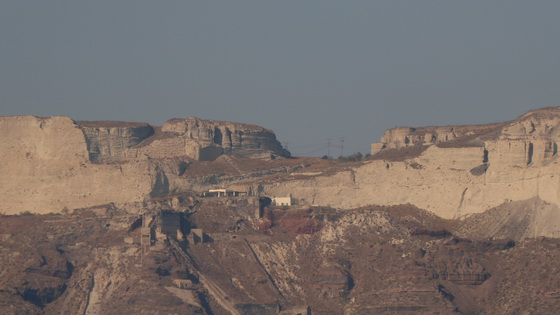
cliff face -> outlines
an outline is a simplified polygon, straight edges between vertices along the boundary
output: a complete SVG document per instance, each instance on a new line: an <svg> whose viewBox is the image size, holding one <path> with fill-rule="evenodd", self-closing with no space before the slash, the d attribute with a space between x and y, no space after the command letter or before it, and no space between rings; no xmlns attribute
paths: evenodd
<svg viewBox="0 0 560 315"><path fill-rule="evenodd" d="M29 116L23 117L0 117L0 124L0 188L0 211L8 214L29 211L38 213L61 212L65 207L76 208L111 202L122 202L130 200L141 200L147 191L150 191L151 178L148 161L134 161L120 165L97 165L90 162L87 141L80 127L67 117L40 118Z"/></svg>
<svg viewBox="0 0 560 315"><path fill-rule="evenodd" d="M484 125L433 127L421 127L417 128L401 127L387 130L382 137L380 142L372 144L371 154L381 156L389 150L434 145L441 148L464 147L484 147L487 152L483 159L487 163L490 155L497 157L493 160L512 165L528 164L541 165L557 154L558 148L557 144L560 140L560 107L545 108L529 112L514 120L509 122Z"/></svg>
<svg viewBox="0 0 560 315"><path fill-rule="evenodd" d="M29 116L0 118L0 185L0 212L9 213L28 211L46 213L113 202L132 202L167 194L174 190L204 190L220 183L224 167L231 167L235 175L225 180L231 188L240 180L249 181L255 190L270 196L292 196L300 202L348 209L370 205L396 205L409 203L445 218L460 218L485 211L512 201L521 201L536 198L554 206L546 208L551 218L560 217L560 171L557 146L560 141L560 108L547 108L528 113L510 122L477 126L402 128L390 130L382 137L381 148L367 161L333 169L289 176L291 165L275 178L260 181L259 177L267 177L266 169L275 163L263 161L246 163L259 164L254 173L236 165L227 156L212 165L193 161L212 160L222 154L257 157L288 156L289 152L282 148L271 131L257 126L196 119L172 119L159 128L140 123L75 122L65 117L38 118ZM560 235L560 229L547 229L547 235ZM255 184L262 184L258 190ZM190 177L193 172L199 175Z"/></svg>
<svg viewBox="0 0 560 315"><path fill-rule="evenodd" d="M66 208L72 209L113 202L130 202L168 193L171 185L180 182L180 176L192 160L212 160L222 154L263 158L279 156L289 156L289 152L283 149L276 139L273 132L257 126L194 119L176 120L167 123L161 128L144 123L100 122L76 122L66 117L54 117L42 118L31 116L0 117L0 213L12 214L27 211L38 213L59 212Z"/></svg>
<svg viewBox="0 0 560 315"><path fill-rule="evenodd" d="M196 118L189 118L187 119L174 119L167 122L162 126L162 131L172 133L184 138L189 145L200 148L197 159L202 160L214 160L213 155L218 154L229 154L239 156L255 156L270 157L271 154L288 158L291 154L280 145L272 131L258 126L253 125L209 120L203 120Z"/></svg>
<svg viewBox="0 0 560 315"><path fill-rule="evenodd" d="M193 159L203 161L211 161L223 154L245 157L262 158L289 157L290 153L281 146L272 131L258 126L246 124L188 118L186 119L173 119L167 122L161 127L153 127L146 123L110 122L77 122L83 132L86 140L90 161L97 163L109 163L120 162L140 157L158 158L179 157L186 156Z"/></svg>
<svg viewBox="0 0 560 315"><path fill-rule="evenodd" d="M108 163L126 159L128 150L154 134L154 128L146 123L105 122L77 122L84 133L89 154L90 161L97 163Z"/></svg>
<svg viewBox="0 0 560 315"><path fill-rule="evenodd" d="M265 190L269 195L286 195L290 192L296 198L310 203L350 209L371 204L392 205L410 203L446 218L459 218L475 213L480 213L508 202L527 200L537 197L550 204L560 205L560 171L557 146L559 142L560 108L547 108L528 113L511 122L481 126L402 128L390 130L383 136L382 141L371 160L335 174L312 176L302 179L264 184ZM402 152L417 152L404 159L398 159ZM556 235L557 231L548 234Z"/></svg>

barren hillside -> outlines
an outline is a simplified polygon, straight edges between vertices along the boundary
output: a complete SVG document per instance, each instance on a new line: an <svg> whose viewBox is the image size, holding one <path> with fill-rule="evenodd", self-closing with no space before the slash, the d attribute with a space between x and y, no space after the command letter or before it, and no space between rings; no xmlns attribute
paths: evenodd
<svg viewBox="0 0 560 315"><path fill-rule="evenodd" d="M273 132L258 126L193 118L170 120L158 128L145 123L108 122L77 122L65 117L0 117L0 276L0 311L4 314L112 314L135 313L164 314L444 314L553 314L560 311L560 276L556 262L560 257L560 173L557 144L560 140L560 108L545 108L524 114L515 120L487 125L432 127L401 127L388 130L379 143L372 145L372 155L357 162L292 156L278 143Z"/></svg>

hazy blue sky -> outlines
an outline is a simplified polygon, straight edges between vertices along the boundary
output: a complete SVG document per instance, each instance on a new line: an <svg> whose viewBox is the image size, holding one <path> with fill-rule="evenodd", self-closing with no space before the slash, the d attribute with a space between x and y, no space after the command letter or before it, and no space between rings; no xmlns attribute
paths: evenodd
<svg viewBox="0 0 560 315"><path fill-rule="evenodd" d="M512 119L533 108L560 105L560 1L372 1L285 1L155 1L151 0L117 1L50 1L1 0L0 5L0 115L64 115L81 120L112 120L145 121L158 125L171 118L193 116L258 124L274 130L281 142L288 142L288 148L296 155L325 155L327 138L332 138L331 155L339 155L339 138L345 138L345 154L369 151L369 144L379 139L385 129L403 125L431 125L485 123Z"/></svg>

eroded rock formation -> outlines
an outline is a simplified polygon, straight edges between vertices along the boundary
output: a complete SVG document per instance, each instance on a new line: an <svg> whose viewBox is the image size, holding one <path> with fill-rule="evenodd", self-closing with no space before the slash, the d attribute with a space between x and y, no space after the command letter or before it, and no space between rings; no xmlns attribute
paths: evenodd
<svg viewBox="0 0 560 315"><path fill-rule="evenodd" d="M264 190L271 195L286 195L291 192L295 198L314 204L345 208L354 208L371 204L390 205L410 203L446 218L459 218L475 213L480 213L507 202L526 200L537 197L549 204L560 205L560 171L557 146L560 141L560 108L546 108L530 112L513 121L497 124L475 126L406 128L392 129L385 133L380 144L374 144L371 160L335 173L298 177L280 182L264 183Z"/></svg>
<svg viewBox="0 0 560 315"><path fill-rule="evenodd" d="M82 121L77 123L83 131L88 149L90 161L97 163L108 163L120 160L125 160L127 157L128 150L154 134L154 128L146 123L137 123L115 122L110 121L106 122L92 122Z"/></svg>
<svg viewBox="0 0 560 315"><path fill-rule="evenodd" d="M0 211L61 212L65 214L0 216L0 314L105 314L109 313L268 314L308 313L319 314L437 313L494 314L526 313L557 314L560 308L559 274L560 244L559 170L557 148L560 108L533 111L511 122L489 126L429 128L419 128L383 139L387 145L366 162L348 162L308 158L266 160L237 158L253 151L255 157L279 152L268 132L260 127L196 120L172 120L161 128L137 123L77 123L66 117L22 117L0 118L0 159ZM216 185L235 190L256 192L251 196L208 197L198 193ZM290 196L296 205L291 207L271 206L269 197ZM97 205L65 212L80 205ZM215 161L201 161L222 154Z"/></svg>
<svg viewBox="0 0 560 315"><path fill-rule="evenodd" d="M8 214L30 211L36 213L60 212L64 210L85 207L112 202L123 202L140 201L157 195L169 193L170 185L179 184L181 175L192 160L212 160L223 154L235 156L249 156L255 158L271 158L291 155L277 141L273 132L257 126L235 123L208 121L192 118L183 120L175 119L168 122L162 127L153 127L145 123L105 122L78 122L66 117L52 117L16 116L0 118L0 212Z"/></svg>
<svg viewBox="0 0 560 315"><path fill-rule="evenodd" d="M194 142L200 149L198 156L198 160L214 160L213 156L219 153L232 154L239 156L252 156L259 155L263 157L270 157L270 153L281 156L288 156L291 154L280 145L272 131L258 126L238 123L208 120L203 120L196 118L190 118L186 119L173 119L165 123L162 128L162 131L176 134L187 139L187 142Z"/></svg>

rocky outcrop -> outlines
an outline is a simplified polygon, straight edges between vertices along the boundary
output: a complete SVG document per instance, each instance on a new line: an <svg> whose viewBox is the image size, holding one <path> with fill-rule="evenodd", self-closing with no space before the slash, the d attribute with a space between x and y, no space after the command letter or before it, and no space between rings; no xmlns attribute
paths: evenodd
<svg viewBox="0 0 560 315"><path fill-rule="evenodd" d="M560 137L558 132L560 125L560 108L547 108L528 113L511 122L474 127L412 128L388 131L383 138L385 148L373 155L372 159L334 174L330 173L263 184L265 193L272 195L286 195L291 193L294 198L313 204L349 209L373 204L384 205L395 205L409 203L431 211L444 218L459 218L484 211L510 201L527 200L536 197L550 204L560 205L560 171L557 148ZM400 152L416 152L399 161ZM560 227L552 231L547 228L547 235L557 235ZM448 134L452 129L455 134Z"/></svg>
<svg viewBox="0 0 560 315"><path fill-rule="evenodd" d="M196 118L189 118L185 119L173 119L165 123L162 128L163 132L173 133L181 137L185 138L187 144L195 148L192 157L198 160L213 160L217 155L224 154L229 154L239 156L254 156L269 157L273 155L284 157L289 157L291 154L280 145L272 131L255 125L218 121L208 120L204 120Z"/></svg>
<svg viewBox="0 0 560 315"><path fill-rule="evenodd" d="M88 149L90 161L96 163L109 163L123 160L127 158L127 151L131 148L154 134L154 128L146 123L138 123L116 122L109 121L107 122L90 122L82 121L77 123L83 131Z"/></svg>
<svg viewBox="0 0 560 315"><path fill-rule="evenodd" d="M412 127L401 127L387 130L381 138L381 142L372 144L371 155L382 155L383 151L421 146L428 146L435 145L441 148L464 147L485 147L484 155L481 160L485 163L490 163L489 156L494 156L493 161L517 166L531 164L540 165L549 161L558 153L558 141L560 141L560 107L550 107L529 112L510 122L482 125L410 128Z"/></svg>
<svg viewBox="0 0 560 315"><path fill-rule="evenodd" d="M272 131L258 126L246 124L199 119L195 118L173 119L168 121L161 127L153 127L146 123L110 122L78 122L85 136L91 163L109 163L126 161L130 159L147 157L157 159L173 157L188 157L195 160L204 161L211 161L224 154L242 157L262 158L289 157L290 153L281 146Z"/></svg>
<svg viewBox="0 0 560 315"><path fill-rule="evenodd" d="M151 187L151 179L149 161L138 160L123 164L92 164L85 137L80 127L67 117L59 117L41 118L29 116L0 118L0 182L0 212L10 214L28 211L37 213L60 212L67 208L73 209L112 202L142 200Z"/></svg>
<svg viewBox="0 0 560 315"><path fill-rule="evenodd" d="M417 128L407 127L400 127L387 130L382 137L380 142L372 144L371 149L371 155L376 154L385 149L395 149L419 145L443 144L455 141L459 139L464 140L469 138L472 139L478 135L491 132L502 125L500 124L492 124L488 125L476 125L456 126L434 127L421 127ZM473 142L469 145L479 145L480 143Z"/></svg>
<svg viewBox="0 0 560 315"><path fill-rule="evenodd" d="M178 178L184 173L189 162L193 160L212 160L222 154L261 158L289 156L289 152L283 149L275 137L273 132L257 126L221 122L205 121L197 119L173 120L161 127L153 127L145 123L103 122L76 122L67 117L53 117L16 116L0 118L0 213L11 214L27 211L37 213L61 212L65 209L81 208L113 202L134 202L168 193L170 184L181 182Z"/></svg>

